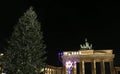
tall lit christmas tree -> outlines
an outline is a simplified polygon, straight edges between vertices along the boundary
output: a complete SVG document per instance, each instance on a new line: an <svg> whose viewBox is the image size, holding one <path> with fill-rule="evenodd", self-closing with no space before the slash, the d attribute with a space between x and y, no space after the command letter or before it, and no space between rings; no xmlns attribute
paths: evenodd
<svg viewBox="0 0 120 74"><path fill-rule="evenodd" d="M39 74L41 69L45 66L45 62L46 58L45 54L46 54L45 50L45 46L43 38L43 32L41 30L41 25L38 21L37 19L37 15L31 6L24 14L22 17L20 17L19 21L16 26L15 24L14 30L11 36L9 42L8 40L8 45L6 49L5 48L6 53L5 51L5 57L4 70L9 73L6 74L10 74L10 72L18 74Z"/></svg>

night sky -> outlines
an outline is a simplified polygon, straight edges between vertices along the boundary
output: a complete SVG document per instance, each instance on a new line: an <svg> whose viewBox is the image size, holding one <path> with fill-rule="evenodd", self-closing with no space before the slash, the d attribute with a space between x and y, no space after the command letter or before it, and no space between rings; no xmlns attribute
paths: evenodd
<svg viewBox="0 0 120 74"><path fill-rule="evenodd" d="M106 1L98 0L94 1L96 0L15 0L17 1L11 0L0 0L0 49L2 53L6 42L6 38L7 40L11 34L13 30L13 26L18 22L19 17L23 15L23 14L30 6L34 6L34 8L36 12L38 15L38 19L42 24L42 30L44 33L44 39L47 46L47 48L46 49L48 58L47 61L48 64L53 65L59 66L61 64L59 63L57 54L59 51L74 50L79 50L80 48L80 46L79 45L84 43L84 39L87 38L89 42L93 44L93 48L96 50L101 49L113 49L116 54L119 52L120 52L120 26L119 28L120 20L120 10L119 12L120 7L119 2L113 2L112 0Z"/></svg>

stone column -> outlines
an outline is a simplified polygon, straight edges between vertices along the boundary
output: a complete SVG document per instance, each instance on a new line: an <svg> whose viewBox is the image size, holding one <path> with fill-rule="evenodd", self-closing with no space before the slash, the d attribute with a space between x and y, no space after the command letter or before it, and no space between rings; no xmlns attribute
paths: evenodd
<svg viewBox="0 0 120 74"><path fill-rule="evenodd" d="M118 74L118 71L115 73Z"/></svg>
<svg viewBox="0 0 120 74"><path fill-rule="evenodd" d="M105 64L103 59L101 62L101 74L105 74Z"/></svg>
<svg viewBox="0 0 120 74"><path fill-rule="evenodd" d="M65 67L63 66L62 70L62 74L65 74Z"/></svg>
<svg viewBox="0 0 120 74"><path fill-rule="evenodd" d="M51 74L51 67L49 70L49 74Z"/></svg>
<svg viewBox="0 0 120 74"><path fill-rule="evenodd" d="M55 74L57 74L57 69L55 69Z"/></svg>
<svg viewBox="0 0 120 74"><path fill-rule="evenodd" d="M86 62L82 61L82 74L85 74L85 64L84 63Z"/></svg>
<svg viewBox="0 0 120 74"><path fill-rule="evenodd" d="M77 74L77 70L76 72L77 68L77 67L76 63L73 67L73 74Z"/></svg>
<svg viewBox="0 0 120 74"><path fill-rule="evenodd" d="M93 60L92 65L92 74L96 74L96 62L97 61Z"/></svg>
<svg viewBox="0 0 120 74"><path fill-rule="evenodd" d="M66 67L65 68L65 74L68 74L68 71Z"/></svg>
<svg viewBox="0 0 120 74"><path fill-rule="evenodd" d="M85 74L85 67L83 59L80 63L80 74Z"/></svg>
<svg viewBox="0 0 120 74"><path fill-rule="evenodd" d="M48 66L48 74L50 74L50 68Z"/></svg>
<svg viewBox="0 0 120 74"><path fill-rule="evenodd" d="M80 72L78 73L82 74L82 62L79 62Z"/></svg>
<svg viewBox="0 0 120 74"><path fill-rule="evenodd" d="M114 68L113 61L111 61L109 62L110 68L110 72L111 74L115 74Z"/></svg>
<svg viewBox="0 0 120 74"><path fill-rule="evenodd" d="M66 74L66 67L64 65L64 74Z"/></svg>

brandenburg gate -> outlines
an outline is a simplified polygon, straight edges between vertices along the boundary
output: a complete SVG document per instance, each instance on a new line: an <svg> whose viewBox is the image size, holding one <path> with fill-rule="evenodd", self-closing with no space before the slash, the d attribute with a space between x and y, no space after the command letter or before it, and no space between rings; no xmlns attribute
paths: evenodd
<svg viewBox="0 0 120 74"><path fill-rule="evenodd" d="M97 62L100 63L100 68L101 74L105 74L106 73L105 70L106 72L105 68L105 64L106 62L109 63L109 69L110 67L109 71L110 69L110 74L114 74L114 68L113 63L114 55L112 50L111 49L101 50L94 50L92 49L92 45L90 45L87 41L86 39L85 44L81 45L80 44L81 50L75 51L67 51L60 53L62 61L63 65L64 63L65 71L64 69L65 73L66 74L78 74L77 71L78 73L77 68L78 65L80 70L79 74L85 74L85 63L91 63L91 65L92 69L91 67L92 74L97 74L96 69L97 71L96 67L96 64ZM76 64L79 63L79 65Z"/></svg>

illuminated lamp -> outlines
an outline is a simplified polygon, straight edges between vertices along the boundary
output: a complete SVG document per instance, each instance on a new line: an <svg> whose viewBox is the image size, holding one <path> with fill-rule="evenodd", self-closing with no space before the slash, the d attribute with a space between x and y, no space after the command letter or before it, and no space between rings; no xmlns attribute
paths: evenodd
<svg viewBox="0 0 120 74"><path fill-rule="evenodd" d="M65 65L68 71L68 74L71 74L71 71L73 67L73 62L69 60L70 61L67 61L66 60Z"/></svg>

